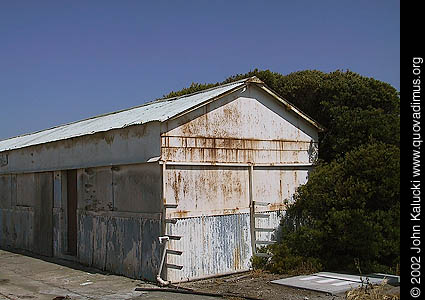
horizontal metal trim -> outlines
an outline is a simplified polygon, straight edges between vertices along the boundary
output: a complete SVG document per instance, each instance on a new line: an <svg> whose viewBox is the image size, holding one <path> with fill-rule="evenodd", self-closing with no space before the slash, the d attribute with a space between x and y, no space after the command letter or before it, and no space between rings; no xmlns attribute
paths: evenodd
<svg viewBox="0 0 425 300"><path fill-rule="evenodd" d="M181 236L167 235L164 236L166 236L171 240L179 240L183 237Z"/></svg>
<svg viewBox="0 0 425 300"><path fill-rule="evenodd" d="M181 251L176 250L168 249L166 251L167 254L176 255L181 255L184 253Z"/></svg>
<svg viewBox="0 0 425 300"><path fill-rule="evenodd" d="M192 149L213 150L228 150L249 151L267 151L286 152L290 151L297 152L302 152L310 150L308 148L302 149L288 149L268 148L241 148L221 147L213 147L183 146L161 146L162 149Z"/></svg>
<svg viewBox="0 0 425 300"><path fill-rule="evenodd" d="M178 206L178 204L164 204L164 207L167 208L177 208Z"/></svg>
<svg viewBox="0 0 425 300"><path fill-rule="evenodd" d="M179 216L177 212L171 211L167 212L167 218L171 219L184 220L200 218L205 218L222 217L236 215L249 215L250 211L249 206L245 208L239 208L239 210L235 211L212 210L206 210L201 213L198 211L187 211L184 216ZM255 212L257 213L265 213L269 214L278 213L283 213L286 211L286 207L281 207L278 209L272 209L274 210L267 209L260 211Z"/></svg>
<svg viewBox="0 0 425 300"><path fill-rule="evenodd" d="M246 141L255 141L276 142L290 142L305 143L309 143L318 144L318 142L307 141L291 140L268 139L263 139L249 138L245 139L228 137L217 137L197 136L183 136L165 135L160 136L163 138L183 138L200 139L204 139L213 140L211 139L218 140L225 140Z"/></svg>
<svg viewBox="0 0 425 300"><path fill-rule="evenodd" d="M184 268L182 267L184 266L172 264L166 264L165 266L168 268L180 270Z"/></svg>
<svg viewBox="0 0 425 300"><path fill-rule="evenodd" d="M7 209L18 211L34 211L35 209L35 205L33 206L22 205L16 204L17 205L13 205L9 208Z"/></svg>
<svg viewBox="0 0 425 300"><path fill-rule="evenodd" d="M212 209L200 211L196 210L192 210L186 211L182 214L175 210L166 210L166 218L171 219L179 219L177 220L184 219L194 218L211 217L221 216L236 215L245 215L249 214L249 207L240 207L237 209L230 209L225 208L221 209Z"/></svg>
<svg viewBox="0 0 425 300"><path fill-rule="evenodd" d="M277 163L256 163L252 164L248 163L231 163L209 162L193 162L166 161L166 165L172 165L195 166L217 166L240 167L249 167L252 165L254 168L259 167L313 167L313 163L304 163L300 164L296 163L283 164ZM161 161L159 163L163 165L164 161Z"/></svg>
<svg viewBox="0 0 425 300"><path fill-rule="evenodd" d="M85 169L90 169L111 167L111 168L128 166L144 164L153 164L157 163L157 160L149 162L142 160L144 161L127 162L123 162L111 164L100 163L92 164L86 164L70 166L64 166L48 168L31 169L17 170L11 169L13 170L0 170L0 175L9 175L30 174L34 173L55 172L72 170Z"/></svg>
<svg viewBox="0 0 425 300"><path fill-rule="evenodd" d="M165 223L174 224L178 223L177 222L177 219L165 219Z"/></svg>
<svg viewBox="0 0 425 300"><path fill-rule="evenodd" d="M78 216L79 215L84 215L96 217L112 217L131 218L152 219L158 220L162 218L160 213L147 213L131 212L109 211L92 211L80 209L77 209Z"/></svg>

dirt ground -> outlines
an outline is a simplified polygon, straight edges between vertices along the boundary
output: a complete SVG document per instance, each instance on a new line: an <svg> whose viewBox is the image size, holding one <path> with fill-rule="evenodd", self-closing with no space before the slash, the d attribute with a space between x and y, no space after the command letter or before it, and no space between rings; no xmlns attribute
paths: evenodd
<svg viewBox="0 0 425 300"><path fill-rule="evenodd" d="M244 273L236 274L227 276L190 282L182 283L178 284L177 286L203 292L227 294L229 295L228 299L245 299L236 297L241 296L267 300L310 300L314 299L329 300L341 300L345 298L345 295L334 296L329 294L324 293L292 288L271 283L270 281L283 278L288 276L267 273L258 271L252 271ZM234 297L229 296L234 294Z"/></svg>
<svg viewBox="0 0 425 300"><path fill-rule="evenodd" d="M22 299L53 300L65 299L78 300L140 300L206 300L223 299L206 295L198 295L178 294L162 289L151 283L135 280L121 276L112 275L92 268L87 268L72 262L57 260L52 261L48 258L29 256L0 249L0 300L17 300ZM181 288L189 289L200 292L227 295L227 300L254 299L275 300L279 299L296 300L345 300L345 295L334 296L323 293L287 287L271 283L270 281L283 278L286 276L254 271L197 281L181 283L177 285ZM135 291L136 288L146 289L143 291Z"/></svg>

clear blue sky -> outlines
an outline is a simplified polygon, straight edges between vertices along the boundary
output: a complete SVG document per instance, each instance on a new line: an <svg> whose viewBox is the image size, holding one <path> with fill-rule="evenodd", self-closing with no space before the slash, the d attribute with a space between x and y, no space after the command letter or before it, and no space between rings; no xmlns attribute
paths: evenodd
<svg viewBox="0 0 425 300"><path fill-rule="evenodd" d="M0 5L0 139L40 130L100 114L134 106L161 97L171 91L187 87L192 82L217 82L237 73L245 73L255 68L266 69L284 74L307 69L315 69L327 72L347 69L388 83L400 90L400 2L395 0L323 1L212 1L109 1L105 0L91 1L4 1Z"/></svg>

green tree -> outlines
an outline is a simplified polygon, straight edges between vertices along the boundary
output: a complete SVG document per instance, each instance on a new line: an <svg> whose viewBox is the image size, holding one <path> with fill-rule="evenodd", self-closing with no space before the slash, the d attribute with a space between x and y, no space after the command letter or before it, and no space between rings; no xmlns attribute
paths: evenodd
<svg viewBox="0 0 425 300"><path fill-rule="evenodd" d="M394 267L399 263L400 221L399 211L400 207L400 152L397 146L380 143L363 145L330 163L325 163L318 166L311 172L308 183L299 188L295 196L295 202L288 210L282 221L282 226L279 238L280 242L273 251L278 255L280 247L288 247L293 255L317 259L328 270L356 271L354 260L359 259L362 270L366 272L375 271L388 272L390 267ZM276 261L287 259L283 257L274 257Z"/></svg>

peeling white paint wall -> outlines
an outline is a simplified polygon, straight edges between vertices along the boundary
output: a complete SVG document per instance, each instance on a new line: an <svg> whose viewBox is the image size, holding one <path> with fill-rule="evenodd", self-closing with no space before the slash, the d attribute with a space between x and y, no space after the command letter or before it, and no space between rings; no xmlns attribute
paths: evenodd
<svg viewBox="0 0 425 300"><path fill-rule="evenodd" d="M268 202L268 205L256 207L256 212L266 212L270 217L254 220L258 228L277 228L281 213L292 200L297 187L306 182L314 160L312 148L317 148L318 138L317 129L292 112L288 111L272 97L255 87L250 87L242 93L232 94L193 111L186 115L163 124L161 147L162 159L167 164L163 171L164 189L164 201L168 204L177 204L176 208L165 209L167 219L177 219L177 224L168 223L166 230L166 234L181 236L181 240L170 240L171 250L183 251L181 255L167 255L167 264L183 266L182 270L168 268L167 279L178 282L183 280L196 279L218 274L247 270L252 255L250 209L249 169L253 164L252 183L252 200L260 202ZM257 240L271 240L271 232L255 232Z"/></svg>

